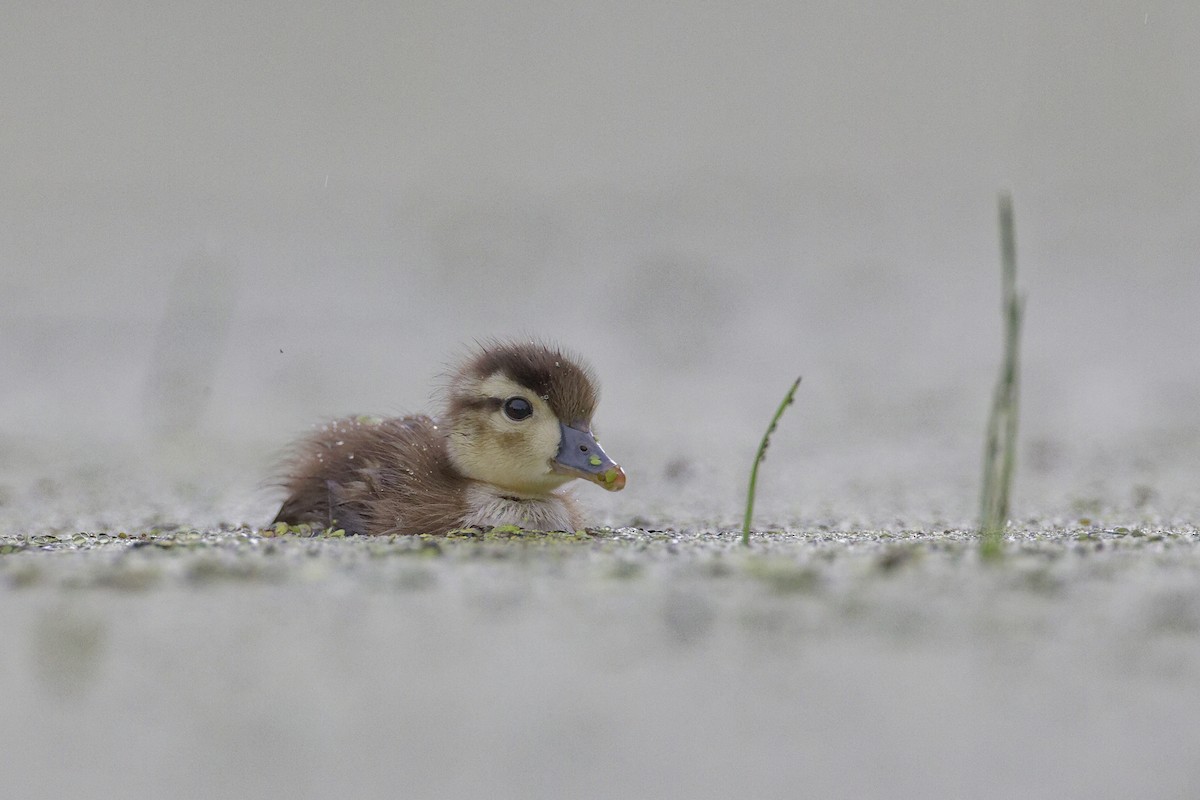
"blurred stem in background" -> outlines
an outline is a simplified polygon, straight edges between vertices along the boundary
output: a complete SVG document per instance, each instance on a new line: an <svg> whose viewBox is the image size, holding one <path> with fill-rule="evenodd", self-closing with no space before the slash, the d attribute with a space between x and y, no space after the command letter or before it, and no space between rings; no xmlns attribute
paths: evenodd
<svg viewBox="0 0 1200 800"><path fill-rule="evenodd" d="M199 429L210 399L215 374L218 369L236 298L237 262L231 257L204 249L186 259L174 276L156 337L152 360L149 365L143 392L143 411L149 432L161 439L172 440L195 434Z"/></svg>
<svg viewBox="0 0 1200 800"><path fill-rule="evenodd" d="M1004 535L1009 515L1012 479L1014 472L1019 400L1019 348L1020 332L1024 311L1024 297L1018 295L1016 287L1016 263L1015 232L1011 194L1002 193L999 199L999 217L1002 263L1002 312L1005 334L1002 366L995 390L987 428L982 482L980 519L981 553L987 559L1002 556Z"/></svg>

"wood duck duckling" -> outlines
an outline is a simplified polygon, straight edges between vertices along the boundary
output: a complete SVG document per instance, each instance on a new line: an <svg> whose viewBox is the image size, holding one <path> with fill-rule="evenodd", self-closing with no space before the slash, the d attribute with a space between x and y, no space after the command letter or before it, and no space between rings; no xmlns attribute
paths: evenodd
<svg viewBox="0 0 1200 800"><path fill-rule="evenodd" d="M457 528L509 525L538 530L577 530L583 521L572 495L559 489L574 478L583 478L613 492L623 489L626 473L601 448L590 427L597 402L597 384L589 368L550 345L525 342L500 342L483 346L460 365L448 384L444 414L436 420L424 415L393 418L350 417L335 421L298 443L283 484L289 493L274 521L345 529L347 534L444 533Z"/></svg>

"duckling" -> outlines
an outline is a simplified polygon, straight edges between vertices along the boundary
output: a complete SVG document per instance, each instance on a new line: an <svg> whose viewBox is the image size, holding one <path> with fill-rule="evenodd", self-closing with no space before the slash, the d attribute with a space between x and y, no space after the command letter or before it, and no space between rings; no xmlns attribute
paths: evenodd
<svg viewBox="0 0 1200 800"><path fill-rule="evenodd" d="M289 493L274 521L342 528L347 534L444 533L457 528L509 525L538 530L576 530L583 522L575 499L561 486L579 477L614 492L625 487L626 473L602 450L590 426L599 394L591 369L554 346L535 342L494 342L475 350L454 372L447 387L445 411L437 420L424 415L394 418L352 417L337 420L297 443L283 485Z"/></svg>

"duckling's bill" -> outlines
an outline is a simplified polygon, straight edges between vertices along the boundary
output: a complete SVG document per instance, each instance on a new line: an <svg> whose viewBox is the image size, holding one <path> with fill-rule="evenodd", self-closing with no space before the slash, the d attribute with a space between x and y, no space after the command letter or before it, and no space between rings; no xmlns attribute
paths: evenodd
<svg viewBox="0 0 1200 800"><path fill-rule="evenodd" d="M554 472L581 478L593 482L610 491L619 491L625 487L626 477L622 468L609 458L589 431L560 423L561 433L560 448L552 463Z"/></svg>

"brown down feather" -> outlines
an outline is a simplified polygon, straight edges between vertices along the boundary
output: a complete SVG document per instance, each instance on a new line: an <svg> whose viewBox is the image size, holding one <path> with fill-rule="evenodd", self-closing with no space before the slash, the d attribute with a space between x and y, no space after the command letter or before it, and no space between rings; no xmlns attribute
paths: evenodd
<svg viewBox="0 0 1200 800"><path fill-rule="evenodd" d="M591 422L598 401L597 382L591 370L574 357L554 347L534 341L517 343L488 343L481 345L474 355L460 367L451 382L448 412L451 416L474 400L466 388L499 372L532 391L547 402L558 419L569 424Z"/></svg>

